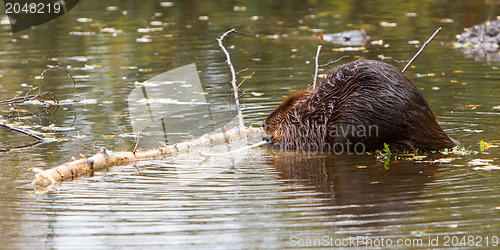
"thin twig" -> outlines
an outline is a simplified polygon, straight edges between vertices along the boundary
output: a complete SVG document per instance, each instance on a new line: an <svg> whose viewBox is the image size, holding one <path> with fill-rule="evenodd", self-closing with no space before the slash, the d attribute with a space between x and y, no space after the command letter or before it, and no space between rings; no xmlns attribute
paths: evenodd
<svg viewBox="0 0 500 250"><path fill-rule="evenodd" d="M313 85L313 89L314 89L317 81L318 73L319 64L318 66L319 55L321 50L322 45L318 45L315 61L315 71Z"/></svg>
<svg viewBox="0 0 500 250"><path fill-rule="evenodd" d="M52 70L59 69L65 71L70 78L72 79L73 83L73 89L76 85L76 81L75 80L67 69L63 67L57 66L51 66L47 69L46 69L41 73L39 83L39 94L40 96L41 86L41 82L45 73Z"/></svg>
<svg viewBox="0 0 500 250"><path fill-rule="evenodd" d="M76 85L76 81L72 76L69 71L68 72L65 68L58 66L52 66L43 71L40 76L38 90L38 94L33 95L29 95L30 91L31 93L31 88L24 96L20 97L17 94L14 98L6 100L0 101L0 105L11 105L21 103L32 100L39 99L42 103L44 99L49 100L55 102L53 103L58 104L58 101L56 97L52 92L48 91L43 93L41 92L41 88L43 77L45 73L52 70L59 69L64 70L72 80L73 82L73 87L77 86Z"/></svg>
<svg viewBox="0 0 500 250"><path fill-rule="evenodd" d="M238 89L247 79L248 78L252 77L254 75L255 71L254 71L249 75L244 77L244 78L238 85Z"/></svg>
<svg viewBox="0 0 500 250"><path fill-rule="evenodd" d="M330 60L325 64L317 66L319 67L324 67L328 66L332 64L334 64L345 58L346 58L350 57L347 55L345 55L343 56L338 59L334 61Z"/></svg>
<svg viewBox="0 0 500 250"><path fill-rule="evenodd" d="M53 93L49 91L43 93L34 95L26 95L22 97L17 97L10 99L2 101L0 101L0 105L9 105L14 104L21 103L32 100L42 98L44 98L48 100L54 101L54 103L58 103L58 101Z"/></svg>
<svg viewBox="0 0 500 250"><path fill-rule="evenodd" d="M403 63L407 63L411 60L400 60L402 61L392 58L393 61L399 64Z"/></svg>
<svg viewBox="0 0 500 250"><path fill-rule="evenodd" d="M402 72L403 74L406 70L411 64L419 55L427 45L430 41L434 40L433 39L442 28L443 27L439 27L434 33L423 45L420 49L413 57L403 69Z"/></svg>
<svg viewBox="0 0 500 250"><path fill-rule="evenodd" d="M239 101L238 88L237 84L236 83L236 75L234 67L231 62L230 55L225 47L224 48L223 42L224 38L228 36L229 34L234 32L235 33L245 35L247 35L239 32L237 32L234 28L224 33L223 35L216 39L217 40L220 47L226 56L226 62L228 65L230 69L232 78L231 83L231 84L233 88L233 93L235 98L235 102L238 115L239 125L240 128L243 128L244 126L243 118Z"/></svg>
<svg viewBox="0 0 500 250"><path fill-rule="evenodd" d="M3 116L3 118L7 119L11 119L16 118L16 119L24 117L39 117L45 114L44 118L45 117L50 117L54 116L55 112L58 108L58 106L54 105L48 105L46 106L42 106L40 110L34 113L20 114L19 110L13 110L18 114L14 115L8 114Z"/></svg>
<svg viewBox="0 0 500 250"><path fill-rule="evenodd" d="M241 70L235 73L237 74L235 75L239 75L240 73L245 71L249 69L247 68Z"/></svg>
<svg viewBox="0 0 500 250"><path fill-rule="evenodd" d="M9 131L13 131L24 134L33 138L37 140L36 142L29 144L21 146L14 147L8 148L2 148L1 147L0 152L5 152L12 151L12 150L25 148L35 146L42 143L50 142L55 141L55 139L42 137L36 134L37 132L27 129L23 129L12 126L7 124L1 121L0 126L9 129Z"/></svg>
<svg viewBox="0 0 500 250"><path fill-rule="evenodd" d="M246 90L243 90L241 95L239 95L240 98L246 94Z"/></svg>
<svg viewBox="0 0 500 250"><path fill-rule="evenodd" d="M15 131L29 136L34 138L38 140L42 140L46 139L42 137L35 134L37 132L26 129L17 128L2 122L1 124L0 122L0 126L7 128L12 131Z"/></svg>
<svg viewBox="0 0 500 250"><path fill-rule="evenodd" d="M137 150L139 144L140 138L140 132L141 132L140 130L137 134L137 138L135 146L133 151L132 151L135 155L135 153Z"/></svg>

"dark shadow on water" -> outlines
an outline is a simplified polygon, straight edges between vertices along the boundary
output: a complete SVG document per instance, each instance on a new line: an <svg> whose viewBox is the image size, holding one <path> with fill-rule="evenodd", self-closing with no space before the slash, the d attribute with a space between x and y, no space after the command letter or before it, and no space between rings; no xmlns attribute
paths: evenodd
<svg viewBox="0 0 500 250"><path fill-rule="evenodd" d="M411 216L411 211L418 206L415 202L421 196L426 185L434 181L435 174L439 172L439 163L420 163L407 160L392 161L388 167L384 167L384 163L372 156L362 155L340 155L296 152L292 151L286 152L276 152L276 150L269 149L273 151L271 160L273 165L279 173L281 178L302 186L310 186L316 191L321 193L321 197L326 199L326 204L333 207L329 212L335 219L334 223L344 226L378 226L399 225L403 223L400 219Z"/></svg>

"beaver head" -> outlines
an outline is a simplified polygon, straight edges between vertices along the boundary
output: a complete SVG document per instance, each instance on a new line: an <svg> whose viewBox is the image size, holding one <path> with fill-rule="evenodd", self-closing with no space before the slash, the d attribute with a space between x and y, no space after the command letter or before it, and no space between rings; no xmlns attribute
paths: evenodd
<svg viewBox="0 0 500 250"><path fill-rule="evenodd" d="M289 112L293 109L304 102L310 96L311 92L310 90L303 90L298 92L297 92L290 95L268 116L266 120L263 124L263 127L267 134L264 138L265 140L274 142L281 141L285 140L289 135L283 133L289 131L283 126L294 126L290 124L287 124L296 119L292 116L294 116L295 112Z"/></svg>
<svg viewBox="0 0 500 250"><path fill-rule="evenodd" d="M379 150L384 148L386 142L392 151L435 150L456 146L454 142L442 129L424 97L413 84L406 75L391 65L373 60L359 59L350 63L339 66L331 70L321 81L315 89L308 89L292 94L269 115L263 125L266 134L264 138L276 145L289 149L330 150L347 153L355 151L360 152Z"/></svg>

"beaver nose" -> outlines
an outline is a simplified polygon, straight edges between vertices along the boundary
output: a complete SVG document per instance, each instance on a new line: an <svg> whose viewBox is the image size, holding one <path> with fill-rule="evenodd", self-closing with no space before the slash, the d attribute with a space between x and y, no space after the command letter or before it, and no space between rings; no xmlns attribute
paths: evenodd
<svg viewBox="0 0 500 250"><path fill-rule="evenodd" d="M449 139L451 139L454 144L455 142L455 145L461 147L462 145L463 144L459 141L452 138Z"/></svg>
<svg viewBox="0 0 500 250"><path fill-rule="evenodd" d="M261 138L264 140L268 142L272 141L273 137L272 135L265 135Z"/></svg>

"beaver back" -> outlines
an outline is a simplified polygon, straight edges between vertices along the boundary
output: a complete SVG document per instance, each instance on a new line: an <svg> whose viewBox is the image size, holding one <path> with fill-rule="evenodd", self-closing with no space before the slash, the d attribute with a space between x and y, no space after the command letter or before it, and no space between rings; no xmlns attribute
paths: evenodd
<svg viewBox="0 0 500 250"><path fill-rule="evenodd" d="M371 60L359 59L350 63L339 66L333 69L324 77L316 88L304 90L291 95L269 115L264 124L264 128L273 143L288 149L329 150L346 153L372 151L383 148L386 142L393 151L436 150L455 145L438 123L426 100L406 75L391 65L382 62Z"/></svg>

